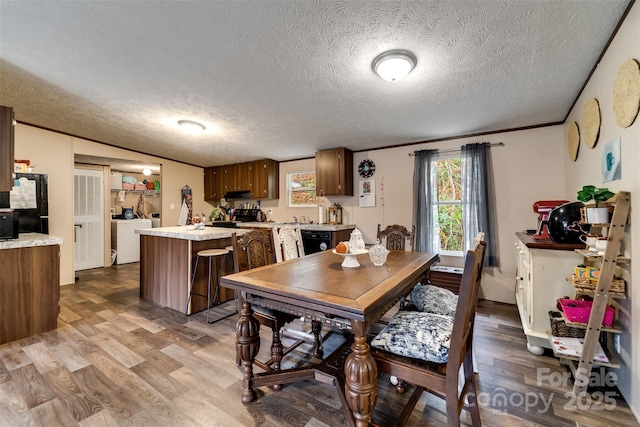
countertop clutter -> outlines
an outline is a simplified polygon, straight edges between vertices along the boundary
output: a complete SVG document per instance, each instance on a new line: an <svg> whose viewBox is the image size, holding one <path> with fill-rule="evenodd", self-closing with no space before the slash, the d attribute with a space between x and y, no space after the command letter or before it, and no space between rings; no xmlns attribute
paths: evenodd
<svg viewBox="0 0 640 427"><path fill-rule="evenodd" d="M237 234L243 234L247 232L241 229L217 227L207 227L203 230L193 229L195 230L190 230L188 226L176 226L172 227L165 227L141 229L134 230L137 234L161 237L166 237L186 240L201 241L218 239L231 238L231 234L235 232Z"/></svg>
<svg viewBox="0 0 640 427"><path fill-rule="evenodd" d="M64 242L62 238L40 233L20 233L18 238L16 239L5 241L0 241L0 249L10 249L31 247L53 245L60 245Z"/></svg>

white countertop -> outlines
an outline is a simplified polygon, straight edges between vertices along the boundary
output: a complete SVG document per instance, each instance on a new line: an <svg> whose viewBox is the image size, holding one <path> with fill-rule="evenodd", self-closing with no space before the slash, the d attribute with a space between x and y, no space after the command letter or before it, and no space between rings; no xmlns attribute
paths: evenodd
<svg viewBox="0 0 640 427"><path fill-rule="evenodd" d="M297 224L280 222L242 222L237 224L240 228L265 228L282 227L285 225L299 225L301 230L322 231L339 231L353 229L357 226L351 224L317 224L301 223Z"/></svg>
<svg viewBox="0 0 640 427"><path fill-rule="evenodd" d="M134 230L137 234L180 239L189 240L201 241L228 238L235 232L238 236L244 234L248 231L236 228L211 227L207 227L203 230L189 230L187 226L175 226L173 227L163 227L140 229Z"/></svg>
<svg viewBox="0 0 640 427"><path fill-rule="evenodd" d="M60 245L64 242L62 238L50 235L37 233L20 233L18 239L2 241L0 241L0 249L10 249L31 247L53 245Z"/></svg>

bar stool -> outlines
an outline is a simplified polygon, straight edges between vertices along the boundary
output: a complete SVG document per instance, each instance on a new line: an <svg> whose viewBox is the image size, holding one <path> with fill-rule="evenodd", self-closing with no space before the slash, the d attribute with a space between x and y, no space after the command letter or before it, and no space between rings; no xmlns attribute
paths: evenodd
<svg viewBox="0 0 640 427"><path fill-rule="evenodd" d="M212 283L212 272L213 260L215 257L216 268L215 275L215 290L213 298L214 305L218 305L216 303L219 297L219 279L223 265L224 258L220 264L218 260L222 257L226 257L230 252L226 249L209 249L205 250L202 250L197 253L194 269L192 275L191 286L187 303L185 314L189 315L188 312L190 302L193 295L204 297L207 296L207 323L211 324L230 316L231 314L223 317L212 322L210 320L211 297ZM206 257L208 261L207 293L206 295L193 292L193 289L199 261L200 257Z"/></svg>

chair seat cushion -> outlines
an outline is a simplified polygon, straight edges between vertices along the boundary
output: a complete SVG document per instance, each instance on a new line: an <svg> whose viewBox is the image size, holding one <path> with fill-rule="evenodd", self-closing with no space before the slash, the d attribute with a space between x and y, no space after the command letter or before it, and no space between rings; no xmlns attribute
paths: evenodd
<svg viewBox="0 0 640 427"><path fill-rule="evenodd" d="M417 312L401 311L395 315L389 323L371 342L371 346L399 355L444 364L447 360L453 326L453 318L436 314Z"/></svg>
<svg viewBox="0 0 640 427"><path fill-rule="evenodd" d="M431 285L419 285L421 284L415 286L411 293L411 302L416 306L419 311L436 314L454 317L458 301L458 296L449 290L439 287Z"/></svg>

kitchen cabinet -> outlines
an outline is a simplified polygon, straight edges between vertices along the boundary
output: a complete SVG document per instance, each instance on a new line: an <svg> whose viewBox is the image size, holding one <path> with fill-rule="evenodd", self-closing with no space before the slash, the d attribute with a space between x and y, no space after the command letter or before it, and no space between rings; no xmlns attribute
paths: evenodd
<svg viewBox="0 0 640 427"><path fill-rule="evenodd" d="M13 183L12 175L14 170L14 115L13 108L4 106L0 106L0 191L11 191Z"/></svg>
<svg viewBox="0 0 640 427"><path fill-rule="evenodd" d="M2 274L0 281L0 344L24 338L44 332L56 329L59 310L60 276L60 245L44 245L0 250L0 270Z"/></svg>
<svg viewBox="0 0 640 427"><path fill-rule="evenodd" d="M353 196L353 155L351 151L345 148L338 148L336 149L318 151L315 156L316 178L316 192L318 196Z"/></svg>
<svg viewBox="0 0 640 427"><path fill-rule="evenodd" d="M527 347L530 352L538 355L542 354L545 348L551 348L547 332L550 328L548 312L556 307L557 299L574 294L574 288L566 279L573 271L575 266L583 261L582 257L574 249L584 248L585 245L561 244L550 241L536 241L529 235L522 233L516 233L516 246L518 265L516 276L516 288L515 297L523 328L527 341Z"/></svg>
<svg viewBox="0 0 640 427"><path fill-rule="evenodd" d="M269 159L263 159L251 163L250 167L251 187L250 185L251 194L251 198L259 199L277 199L279 196L279 162Z"/></svg>
<svg viewBox="0 0 640 427"><path fill-rule="evenodd" d="M204 173L204 180L205 200L219 200L227 191L249 191L252 199L277 199L279 196L279 162L269 159L264 159L256 161L244 163L205 168Z"/></svg>
<svg viewBox="0 0 640 427"><path fill-rule="evenodd" d="M204 170L205 175L204 182L205 200L209 201L214 200L219 200L224 195L226 186L225 174L223 167L209 167Z"/></svg>

